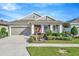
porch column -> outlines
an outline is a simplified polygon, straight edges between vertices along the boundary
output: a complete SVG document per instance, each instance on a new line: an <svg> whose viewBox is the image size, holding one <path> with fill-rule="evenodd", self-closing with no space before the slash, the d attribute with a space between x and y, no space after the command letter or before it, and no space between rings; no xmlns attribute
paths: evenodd
<svg viewBox="0 0 79 59"><path fill-rule="evenodd" d="M34 34L34 24L32 24L31 30L31 34Z"/></svg>
<svg viewBox="0 0 79 59"><path fill-rule="evenodd" d="M53 33L53 25L50 25L50 29Z"/></svg>
<svg viewBox="0 0 79 59"><path fill-rule="evenodd" d="M10 35L11 37L11 26L8 26L9 37Z"/></svg>
<svg viewBox="0 0 79 59"><path fill-rule="evenodd" d="M41 33L44 33L44 25L42 23L41 27L41 31L42 29Z"/></svg>
<svg viewBox="0 0 79 59"><path fill-rule="evenodd" d="M62 23L59 27L59 32L62 33L62 28L63 30L62 25Z"/></svg>

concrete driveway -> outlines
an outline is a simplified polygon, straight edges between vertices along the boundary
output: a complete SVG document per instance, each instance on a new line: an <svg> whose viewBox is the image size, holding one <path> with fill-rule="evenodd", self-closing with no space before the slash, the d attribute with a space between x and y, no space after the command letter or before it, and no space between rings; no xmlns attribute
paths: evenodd
<svg viewBox="0 0 79 59"><path fill-rule="evenodd" d="M28 37L24 36L23 36L18 35L14 36L7 37L0 39L0 56L29 56L29 54L27 50L26 51L26 46L28 43L26 41Z"/></svg>

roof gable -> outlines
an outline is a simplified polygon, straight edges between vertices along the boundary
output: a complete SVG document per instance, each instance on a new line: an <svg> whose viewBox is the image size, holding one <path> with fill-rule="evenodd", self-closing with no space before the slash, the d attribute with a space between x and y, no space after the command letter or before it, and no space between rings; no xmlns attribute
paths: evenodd
<svg viewBox="0 0 79 59"><path fill-rule="evenodd" d="M33 13L28 15L21 19L25 19L34 20L40 17L42 17L36 13Z"/></svg>

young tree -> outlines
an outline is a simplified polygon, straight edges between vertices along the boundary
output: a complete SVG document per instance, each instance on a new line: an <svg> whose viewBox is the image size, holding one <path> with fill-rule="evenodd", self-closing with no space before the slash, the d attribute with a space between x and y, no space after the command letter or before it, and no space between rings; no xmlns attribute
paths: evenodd
<svg viewBox="0 0 79 59"><path fill-rule="evenodd" d="M2 27L4 28L1 28L0 33L0 37L3 37L8 36L8 32L6 32L6 28Z"/></svg>
<svg viewBox="0 0 79 59"><path fill-rule="evenodd" d="M6 32L6 28L2 27L4 28L1 28L1 32L4 33Z"/></svg>
<svg viewBox="0 0 79 59"><path fill-rule="evenodd" d="M71 34L74 36L78 34L78 31L76 27L74 25L71 29Z"/></svg>

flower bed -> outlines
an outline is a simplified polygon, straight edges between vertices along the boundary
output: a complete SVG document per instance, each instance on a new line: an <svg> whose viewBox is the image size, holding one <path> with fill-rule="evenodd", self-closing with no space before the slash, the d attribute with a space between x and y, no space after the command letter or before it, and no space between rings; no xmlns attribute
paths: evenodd
<svg viewBox="0 0 79 59"><path fill-rule="evenodd" d="M72 37L65 37L53 36L47 36L48 40L72 40Z"/></svg>

